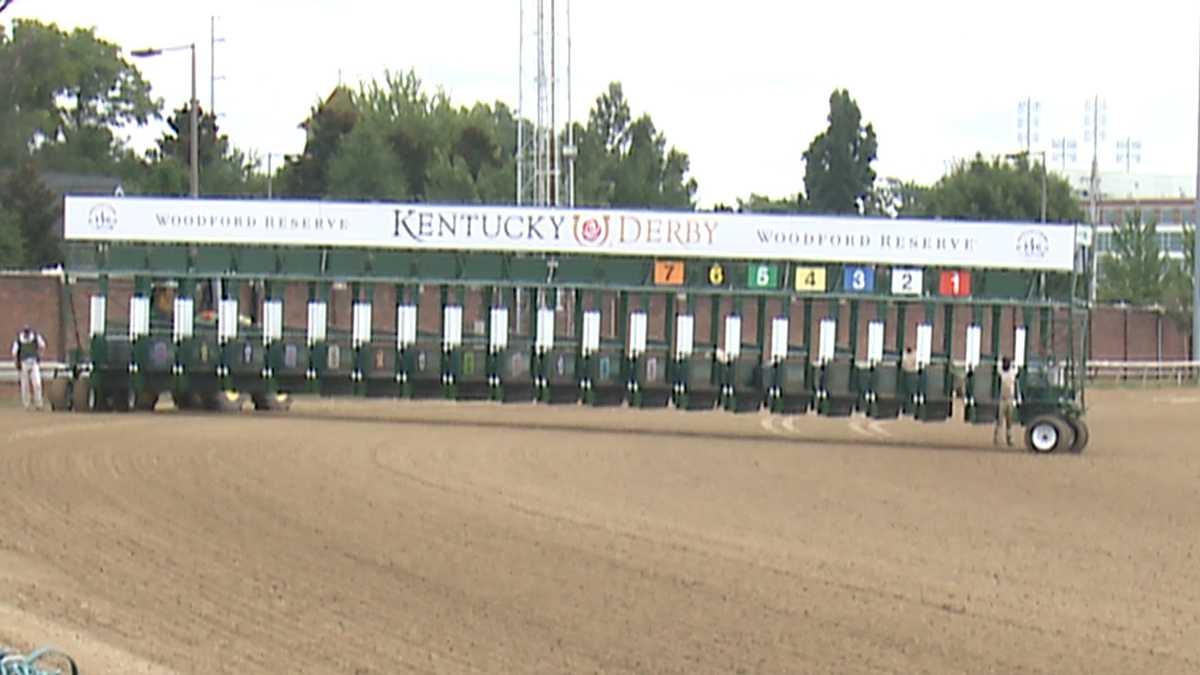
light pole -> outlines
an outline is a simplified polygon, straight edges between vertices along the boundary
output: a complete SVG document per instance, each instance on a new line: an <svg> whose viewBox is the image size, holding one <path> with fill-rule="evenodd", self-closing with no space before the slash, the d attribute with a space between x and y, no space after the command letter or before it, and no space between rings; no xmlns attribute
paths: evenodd
<svg viewBox="0 0 1200 675"><path fill-rule="evenodd" d="M199 197L199 161L198 104L196 88L197 84L196 71L196 47L194 42L190 44L164 48L151 48L135 50L130 52L132 56L140 58L154 57L167 52L187 50L191 50L191 87L190 114L190 135L189 139L190 153L190 189L191 197L195 198Z"/></svg>

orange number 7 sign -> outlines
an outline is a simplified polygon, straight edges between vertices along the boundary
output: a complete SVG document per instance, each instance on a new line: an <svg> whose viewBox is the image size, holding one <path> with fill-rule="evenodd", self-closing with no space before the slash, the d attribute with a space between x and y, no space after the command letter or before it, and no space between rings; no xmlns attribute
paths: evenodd
<svg viewBox="0 0 1200 675"><path fill-rule="evenodd" d="M654 265L654 285L660 285L677 286L683 284L684 278L684 263L681 261L656 261Z"/></svg>

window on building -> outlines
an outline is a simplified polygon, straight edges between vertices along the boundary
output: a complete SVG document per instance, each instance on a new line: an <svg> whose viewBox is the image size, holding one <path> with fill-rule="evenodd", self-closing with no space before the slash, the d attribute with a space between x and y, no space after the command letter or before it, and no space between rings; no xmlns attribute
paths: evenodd
<svg viewBox="0 0 1200 675"><path fill-rule="evenodd" d="M1166 253L1181 253L1183 250L1183 240L1182 233L1178 232L1168 232L1160 234L1160 246L1162 251Z"/></svg>

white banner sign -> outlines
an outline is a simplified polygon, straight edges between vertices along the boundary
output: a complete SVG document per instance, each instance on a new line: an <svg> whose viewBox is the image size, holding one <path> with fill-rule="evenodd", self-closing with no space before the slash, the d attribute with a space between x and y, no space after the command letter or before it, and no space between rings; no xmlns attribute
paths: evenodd
<svg viewBox="0 0 1200 675"><path fill-rule="evenodd" d="M1066 225L755 214L405 204L113 197L66 197L64 235L69 240L258 245L342 246L420 250L456 250L631 255L1032 269L1071 271L1075 227Z"/></svg>

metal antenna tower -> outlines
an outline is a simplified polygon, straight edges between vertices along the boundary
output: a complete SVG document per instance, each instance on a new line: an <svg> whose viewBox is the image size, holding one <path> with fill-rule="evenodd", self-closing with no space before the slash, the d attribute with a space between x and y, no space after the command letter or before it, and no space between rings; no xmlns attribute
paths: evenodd
<svg viewBox="0 0 1200 675"><path fill-rule="evenodd" d="M225 38L216 36L216 16L210 16L210 108L209 113L216 118L215 93L216 81L226 79L223 75L216 75L216 60L215 56L217 43L225 43Z"/></svg>
<svg viewBox="0 0 1200 675"><path fill-rule="evenodd" d="M1039 134L1041 103L1030 98L1026 98L1018 103L1018 143L1024 146L1024 151L1028 155L1032 152L1032 146L1039 142Z"/></svg>
<svg viewBox="0 0 1200 675"><path fill-rule="evenodd" d="M519 0L520 26L518 76L519 82L517 120L517 170L516 203L522 205L558 206L574 204L574 148L571 114L571 65L570 0ZM560 50L558 30L560 9L565 9L567 70L566 75L566 143L560 143L561 134L558 110L560 103L558 90L559 78L557 70ZM536 108L532 121L525 119L525 87L531 84L536 92ZM526 62L532 58L534 66L532 83L527 80ZM526 4L532 4L532 31L527 23ZM526 37L532 33L532 51L526 48Z"/></svg>

